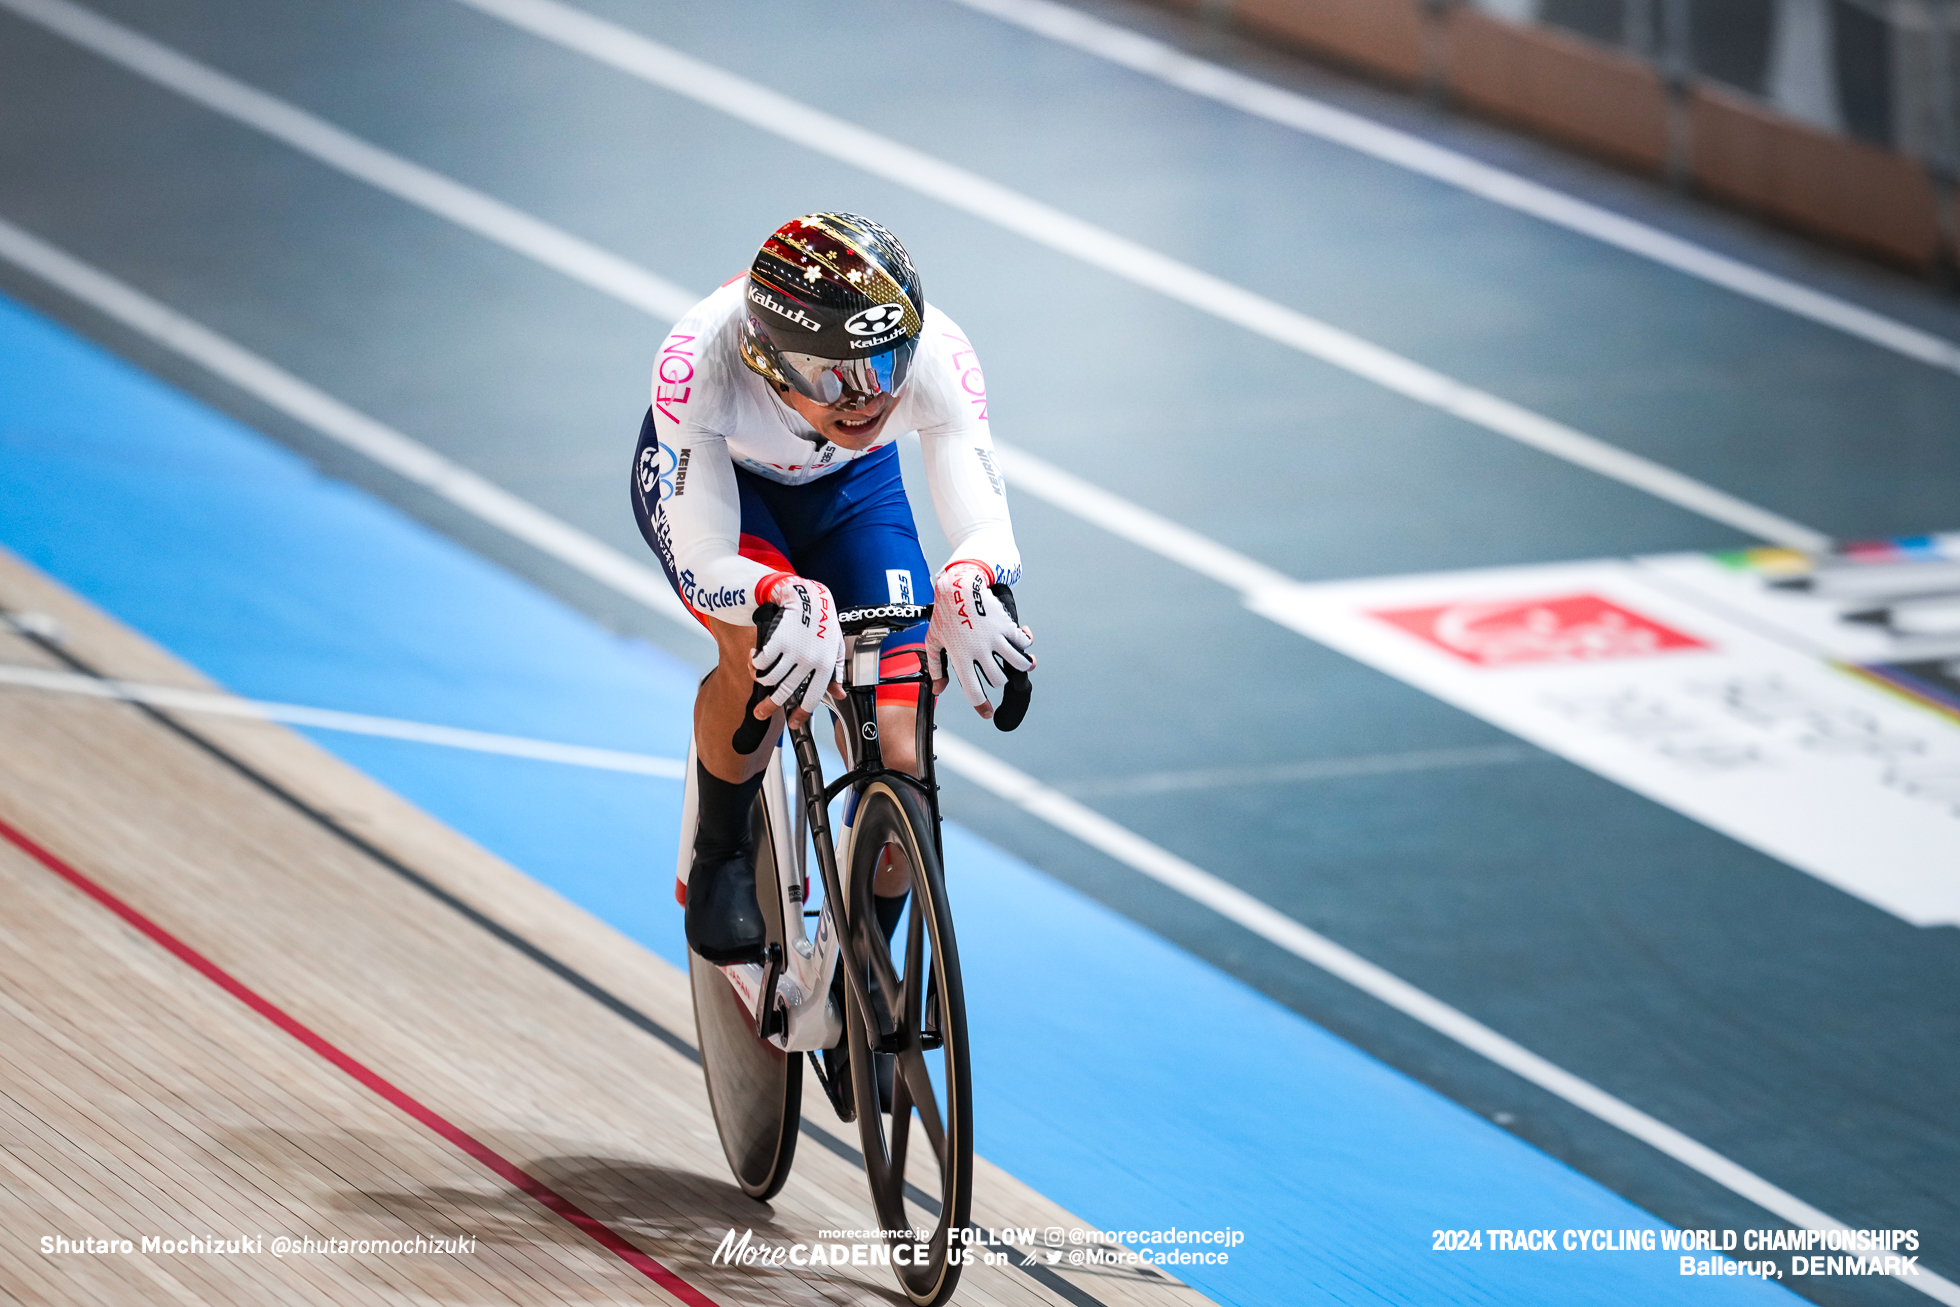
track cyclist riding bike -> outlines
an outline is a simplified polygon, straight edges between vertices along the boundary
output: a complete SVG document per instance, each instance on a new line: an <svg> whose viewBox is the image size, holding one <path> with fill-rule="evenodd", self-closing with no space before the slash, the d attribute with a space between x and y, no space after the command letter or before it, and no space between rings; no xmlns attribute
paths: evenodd
<svg viewBox="0 0 1960 1307"><path fill-rule="evenodd" d="M813 213L785 223L766 240L747 274L724 284L679 321L661 347L634 464L632 491L636 520L678 594L718 642L718 664L698 689L694 717L697 805L693 858L680 895L689 946L708 963L761 962L766 928L758 903L750 814L770 750L737 753L730 740L748 713L769 723L762 742L773 746L785 721L801 725L841 674L844 622L872 617L898 629L881 649L888 670L916 673L922 644L940 691L951 674L981 717L993 715L988 693L1035 664L1009 588L1022 571L987 421L985 388L974 352L956 324L924 299L919 275L899 239L873 221L846 213ZM929 573L902 484L895 441L906 432L918 433L936 511L951 540L951 561ZM917 685L881 688L877 710L887 765L919 775L913 732ZM877 916L887 935L903 913L906 882L874 885Z"/></svg>

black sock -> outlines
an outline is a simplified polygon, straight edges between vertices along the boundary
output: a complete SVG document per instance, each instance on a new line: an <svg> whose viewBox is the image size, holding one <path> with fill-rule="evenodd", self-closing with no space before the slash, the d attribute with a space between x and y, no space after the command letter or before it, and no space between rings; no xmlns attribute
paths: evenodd
<svg viewBox="0 0 1960 1307"><path fill-rule="evenodd" d="M694 845L695 862L724 860L734 855L752 853L751 809L767 772L761 772L739 783L725 781L713 775L697 757L696 769L697 823Z"/></svg>

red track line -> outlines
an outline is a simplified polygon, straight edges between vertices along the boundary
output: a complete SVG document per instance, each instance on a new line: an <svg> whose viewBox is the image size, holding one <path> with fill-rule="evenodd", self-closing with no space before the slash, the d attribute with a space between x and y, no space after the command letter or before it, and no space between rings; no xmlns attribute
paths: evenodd
<svg viewBox="0 0 1960 1307"><path fill-rule="evenodd" d="M580 1231L690 1307L719 1307L709 1298L569 1200L318 1034L160 925L1 819L0 835L130 924L221 988L381 1098L443 1138Z"/></svg>

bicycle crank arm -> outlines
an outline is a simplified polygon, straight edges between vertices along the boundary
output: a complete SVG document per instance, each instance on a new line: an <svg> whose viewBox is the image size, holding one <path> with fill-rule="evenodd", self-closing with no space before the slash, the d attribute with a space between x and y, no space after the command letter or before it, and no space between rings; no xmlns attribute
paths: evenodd
<svg viewBox="0 0 1960 1307"><path fill-rule="evenodd" d="M768 947L767 975L760 996L759 1006L753 1010L758 1033L765 1037L772 1037L786 1032L787 1025L786 1014L777 1002L780 985L783 975L784 950L780 944L772 942Z"/></svg>

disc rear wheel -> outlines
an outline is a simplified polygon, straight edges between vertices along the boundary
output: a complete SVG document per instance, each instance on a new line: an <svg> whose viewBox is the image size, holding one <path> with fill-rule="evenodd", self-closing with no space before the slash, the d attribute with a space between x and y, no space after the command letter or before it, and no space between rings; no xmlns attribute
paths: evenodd
<svg viewBox="0 0 1960 1307"><path fill-rule="evenodd" d="M802 1055L786 1053L758 1035L750 1012L721 970L689 950L689 968L697 1033L713 1116L731 1170L744 1193L760 1201L773 1197L788 1179L799 1131L802 1077ZM766 804L758 795L751 821L756 850L758 899L772 944L783 943L782 901Z"/></svg>

